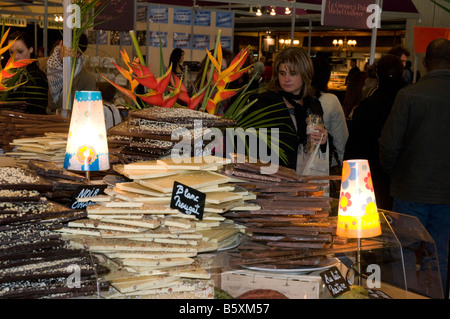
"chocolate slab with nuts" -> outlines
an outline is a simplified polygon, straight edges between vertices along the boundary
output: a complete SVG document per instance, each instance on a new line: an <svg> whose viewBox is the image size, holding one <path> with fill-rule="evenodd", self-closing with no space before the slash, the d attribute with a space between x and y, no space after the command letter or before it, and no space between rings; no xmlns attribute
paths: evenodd
<svg viewBox="0 0 450 319"><path fill-rule="evenodd" d="M37 202L0 202L0 225L22 222L33 220L42 220L64 218L69 218L72 216L78 217L75 211L55 202L44 200Z"/></svg>
<svg viewBox="0 0 450 319"><path fill-rule="evenodd" d="M30 160L28 166L29 169L35 172L39 175L43 177L52 178L59 178L83 183L88 181L86 177L69 171L59 166L55 162L51 162L36 160Z"/></svg>
<svg viewBox="0 0 450 319"><path fill-rule="evenodd" d="M130 113L130 119L136 118L172 123L194 125L194 121L202 120L202 126L209 127L222 127L233 126L237 123L231 119L225 119L218 116L203 112L181 108L148 107L144 109L135 111Z"/></svg>
<svg viewBox="0 0 450 319"><path fill-rule="evenodd" d="M19 190L1 189L0 192L0 202L36 202L40 200L41 196L41 195L38 191L34 190Z"/></svg>
<svg viewBox="0 0 450 319"><path fill-rule="evenodd" d="M0 167L0 189L21 190L51 191L53 189L53 185L32 171L16 167L4 166L6 167Z"/></svg>

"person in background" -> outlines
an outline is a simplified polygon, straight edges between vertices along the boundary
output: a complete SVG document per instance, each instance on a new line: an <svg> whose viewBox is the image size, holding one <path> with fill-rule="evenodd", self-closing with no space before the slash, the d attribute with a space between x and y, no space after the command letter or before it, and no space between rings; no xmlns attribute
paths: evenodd
<svg viewBox="0 0 450 319"><path fill-rule="evenodd" d="M12 91L5 92L1 98L10 101L24 101L28 103L25 112L35 114L46 114L46 109L48 102L48 82L45 74L40 70L36 60L30 64L26 66L25 70L21 73L19 78L16 82L26 82ZM12 32L8 37L8 44L15 40L9 50L11 57L15 51L15 60L18 61L25 59L35 59L35 54L33 44L34 40L26 33L21 31Z"/></svg>
<svg viewBox="0 0 450 319"><path fill-rule="evenodd" d="M397 46L392 48L392 49L388 51L388 54L392 54L398 56L401 60L403 64L404 69L404 73L403 77L406 84L411 84L412 82L412 73L405 71L407 62L410 55L410 51L405 48L401 46Z"/></svg>
<svg viewBox="0 0 450 319"><path fill-rule="evenodd" d="M260 59L255 62L252 67L252 73L251 77L255 76L254 77L254 79L252 83L253 88L257 88L259 85L262 79L263 74L265 67L265 57L261 55Z"/></svg>
<svg viewBox="0 0 450 319"><path fill-rule="evenodd" d="M353 110L358 106L362 99L363 93L363 89L367 75L365 72L360 71L356 71L349 80L345 94L343 104L343 108L347 119L351 120Z"/></svg>
<svg viewBox="0 0 450 319"><path fill-rule="evenodd" d="M249 114L267 107L271 106L270 113L265 115L261 120L266 120L267 128L273 128L274 124L278 124L280 141L279 146L285 156L285 161L280 158L279 164L293 169L302 175L307 158L307 143L308 139L307 128L307 119L309 115L316 115L323 119L323 110L320 101L314 97L314 89L312 85L314 70L311 59L304 49L296 47L289 47L280 52L275 59L273 66L273 77L266 90L258 96L258 100L250 109ZM325 154L329 132L323 127L315 125L313 132L309 134L309 138L316 143L321 143L320 151Z"/></svg>
<svg viewBox="0 0 450 319"><path fill-rule="evenodd" d="M370 66L367 62L367 68L365 68L366 76L365 82L363 88L362 97L363 99L367 97L372 95L378 87L378 80L376 72L376 65L377 61L373 61L375 62L371 65Z"/></svg>
<svg viewBox="0 0 450 319"><path fill-rule="evenodd" d="M357 60L355 59L351 59L350 64L350 69L345 80L345 85L349 85L347 84L351 81L350 80L354 74L361 71L358 67L357 64Z"/></svg>
<svg viewBox="0 0 450 319"><path fill-rule="evenodd" d="M63 84L63 44L61 40L59 43L53 50L47 61L47 77L49 85L49 102L47 108L47 114L55 114L63 108L62 102ZM79 41L79 47L80 51L76 53L76 64L75 68L71 94L70 96L73 100L76 91L95 91L97 88L95 74L89 71L84 65L83 53L87 49L88 41L86 34L81 34Z"/></svg>
<svg viewBox="0 0 450 319"><path fill-rule="evenodd" d="M268 59L265 63L265 67L263 73L263 79L265 83L267 83L271 80L273 71L273 66L272 68L273 62L273 60L272 59Z"/></svg>
<svg viewBox="0 0 450 319"><path fill-rule="evenodd" d="M328 92L328 84L331 74L331 69L327 60L321 56L312 58L314 69L314 75L312 84L315 89L315 95L321 103L323 109L324 115L323 115L325 127L328 130L330 142L330 148L332 142L337 152L339 161L341 166L344 156L344 151L348 136L349 135L344 112L341 104L336 95ZM332 167L338 164L333 157L330 167Z"/></svg>
<svg viewBox="0 0 450 319"><path fill-rule="evenodd" d="M184 74L184 69L183 64L185 51L180 48L174 48L172 52L171 53L169 60L169 66L172 65L172 72L176 74L178 78L182 78Z"/></svg>
<svg viewBox="0 0 450 319"><path fill-rule="evenodd" d="M345 159L367 159L369 162L377 205L381 209L392 210L392 199L389 194L389 176L381 169L379 161L379 152L378 141L383 127L390 112L398 91L405 86L403 79L403 68L401 60L396 55L384 55L376 64L376 72L379 84L378 87L372 95L362 100L358 107L354 109L349 137L345 149Z"/></svg>
<svg viewBox="0 0 450 319"><path fill-rule="evenodd" d="M121 123L123 119L119 110L114 103L114 99L116 94L116 88L107 82L99 82L97 85L99 91L101 92L104 109L105 121L105 125L107 130L112 127L117 125Z"/></svg>
<svg viewBox="0 0 450 319"><path fill-rule="evenodd" d="M438 257L442 283L442 287L446 287L447 280L448 254L450 227L450 133L448 127L450 113L450 40L441 38L433 40L427 47L424 62L427 72L419 82L401 89L398 93L389 116L383 129L379 141L381 166L391 176L390 193L394 199L393 211L417 217L434 240Z"/></svg>

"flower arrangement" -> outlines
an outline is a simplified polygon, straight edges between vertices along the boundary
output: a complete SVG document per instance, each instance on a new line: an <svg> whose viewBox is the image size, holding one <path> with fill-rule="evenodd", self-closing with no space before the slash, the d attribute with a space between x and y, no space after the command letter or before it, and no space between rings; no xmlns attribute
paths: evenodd
<svg viewBox="0 0 450 319"><path fill-rule="evenodd" d="M24 67L31 63L35 61L34 59L24 59L19 61L15 61L15 51L9 59L6 64L4 68L0 67L0 94L14 89L24 84L27 80L17 83L16 81L10 81L17 75L21 72ZM4 46L10 30L9 28L6 32L2 32L2 36L0 42L0 56L5 52L13 45L14 41L12 41L8 44Z"/></svg>
<svg viewBox="0 0 450 319"><path fill-rule="evenodd" d="M129 83L129 88L123 87L108 79L104 74L100 75L122 93L133 101L134 105L128 105L133 109L139 109L143 107L139 104L139 99L150 105L169 108L174 107L186 107L193 110L206 111L211 114L215 114L219 103L232 97L245 88L227 89L227 84L240 78L250 67L243 67L249 52L249 48L242 49L239 53L232 61L228 67L222 71L222 49L220 43L220 31L218 38L214 55L207 50L208 62L211 62L212 67L209 67L209 63L206 63L199 91L190 96L182 82L183 79L178 78L172 71L171 65L164 74L157 78L143 62L142 56L136 43L134 33L130 32L138 56L132 61L124 49L120 52L121 56L126 68L123 68L114 63L117 70L126 78ZM146 92L141 94L136 91L139 84L145 87ZM184 105L179 104L177 100L182 101Z"/></svg>
<svg viewBox="0 0 450 319"><path fill-rule="evenodd" d="M155 77L148 67L143 64L144 60L140 51L138 43L133 31L129 32L138 57L131 60L125 50L120 52L125 67L114 64L117 69L128 81L128 87L124 87L112 81L100 73L103 78L131 100L134 104L127 107L135 110L143 107L141 100L149 105L169 108L179 107L216 114L220 103L233 97L233 102L227 108L222 117L235 120L236 126L244 129L251 128L255 129L282 126L277 121L283 118L271 118L269 123L263 118L272 112L275 105L266 107L250 112L251 106L258 101L253 95L257 92L247 90L255 77L238 89L229 89L228 84L239 79L252 65L244 66L249 54L249 47L243 49L236 55L226 69L222 70L223 61L222 50L220 43L220 30L217 38L213 54L207 50L207 58L200 83L199 90L190 96L182 82L172 71L172 65L159 77ZM255 130L255 133L238 131L237 137L245 141L245 134L256 134L260 137L260 132ZM270 146L271 142L284 143L278 139L272 140L272 136L262 136ZM278 149L280 160L287 161L282 149ZM140 84L147 91L139 94L137 89ZM164 65L161 61L161 70Z"/></svg>

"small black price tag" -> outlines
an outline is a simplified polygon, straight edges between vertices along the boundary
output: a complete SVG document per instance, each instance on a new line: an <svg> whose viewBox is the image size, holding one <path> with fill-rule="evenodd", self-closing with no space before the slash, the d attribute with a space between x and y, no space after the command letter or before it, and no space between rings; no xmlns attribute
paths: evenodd
<svg viewBox="0 0 450 319"><path fill-rule="evenodd" d="M372 299L392 299L391 297L382 291L381 290L373 289L368 288L367 290L369 294L369 298Z"/></svg>
<svg viewBox="0 0 450 319"><path fill-rule="evenodd" d="M325 271L320 273L320 275L327 288L331 294L334 298L350 290L350 288L345 279L335 265Z"/></svg>
<svg viewBox="0 0 450 319"><path fill-rule="evenodd" d="M78 203L77 198L85 198L94 197L99 195L102 194L105 189L107 185L104 184L100 185L87 185L81 186L75 191L73 200L70 207L73 209L84 209L88 206L94 204L94 203L90 201L86 202L79 202Z"/></svg>
<svg viewBox="0 0 450 319"><path fill-rule="evenodd" d="M195 189L175 181L174 184L172 193L170 206L172 209L176 209L185 214L190 215L194 215L197 219L202 220L204 211L205 204L206 194L199 191Z"/></svg>

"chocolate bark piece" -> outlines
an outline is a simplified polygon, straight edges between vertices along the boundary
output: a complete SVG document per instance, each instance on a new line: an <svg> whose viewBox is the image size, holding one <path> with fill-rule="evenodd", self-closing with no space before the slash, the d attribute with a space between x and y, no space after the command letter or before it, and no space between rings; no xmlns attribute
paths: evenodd
<svg viewBox="0 0 450 319"><path fill-rule="evenodd" d="M143 130L139 130L138 127L132 127L131 125L129 130L129 126L128 122L123 122L113 127L108 130L108 134L124 136L131 137L145 138L159 140L171 141L171 135L163 134L156 134L148 132L144 132Z"/></svg>
<svg viewBox="0 0 450 319"><path fill-rule="evenodd" d="M181 108L148 107L144 109L131 112L130 119L137 118L163 122L189 124L194 125L194 121L202 120L202 126L211 127L224 127L237 125L235 121L231 119L221 118L221 117L204 112Z"/></svg>
<svg viewBox="0 0 450 319"><path fill-rule="evenodd" d="M38 160L30 160L28 166L29 169L35 171L39 175L45 177L52 178L56 178L74 181L84 183L88 181L86 177L69 171L61 167L54 162L50 162Z"/></svg>
<svg viewBox="0 0 450 319"><path fill-rule="evenodd" d="M297 174L295 170L283 166L279 166L277 172L270 175L278 178L285 181L299 181L300 179L299 175ZM252 172L264 175L262 172L262 168L270 166L268 164L264 164L259 161L255 163L235 163L233 166L236 170Z"/></svg>
<svg viewBox="0 0 450 319"><path fill-rule="evenodd" d="M129 136L117 135L113 135L109 134L107 138L108 144L109 147L113 146L122 145L129 145L133 138Z"/></svg>
<svg viewBox="0 0 450 319"><path fill-rule="evenodd" d="M13 190L3 189L1 190L0 191L0 202L22 202L27 201L25 202L39 201L41 197L40 193L34 190Z"/></svg>
<svg viewBox="0 0 450 319"><path fill-rule="evenodd" d="M67 283L67 276L62 277L50 278L46 278L34 280L27 280L11 282L0 284L0 298L5 299L29 299L42 298L49 296L62 294L70 296L70 294L77 293L94 294L97 290L98 286L96 280L85 280L80 282L80 288L70 287Z"/></svg>
<svg viewBox="0 0 450 319"><path fill-rule="evenodd" d="M170 141L164 141L151 139L135 138L131 138L133 139L129 142L129 146L132 147L148 148L165 150L169 150L173 147L174 143Z"/></svg>
<svg viewBox="0 0 450 319"><path fill-rule="evenodd" d="M13 211L17 212L14 214L0 214L0 225L5 225L9 224L42 220L59 219L63 218L65 220L73 218L76 218L81 215L74 210L55 202L45 200L40 202L18 203L10 203L6 202L0 203L0 209ZM80 214L86 214L85 212Z"/></svg>
<svg viewBox="0 0 450 319"><path fill-rule="evenodd" d="M225 174L229 176L232 176L249 181L255 181L276 182L281 182L282 180L281 178L270 176L272 175L266 175L247 171L243 171L231 168L226 168L225 170Z"/></svg>
<svg viewBox="0 0 450 319"><path fill-rule="evenodd" d="M154 156L158 156L158 157L169 154L170 150L165 149L161 149L154 147L141 147L139 146L135 147L129 146L126 146L122 147L120 152L124 154L131 155L135 155Z"/></svg>
<svg viewBox="0 0 450 319"><path fill-rule="evenodd" d="M47 181L32 171L17 167L5 166L0 168L0 189L21 190L51 191L53 188L52 184Z"/></svg>

